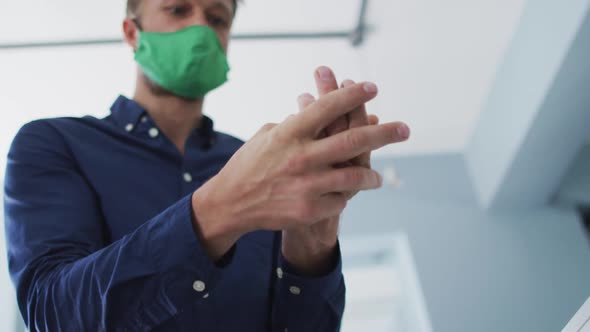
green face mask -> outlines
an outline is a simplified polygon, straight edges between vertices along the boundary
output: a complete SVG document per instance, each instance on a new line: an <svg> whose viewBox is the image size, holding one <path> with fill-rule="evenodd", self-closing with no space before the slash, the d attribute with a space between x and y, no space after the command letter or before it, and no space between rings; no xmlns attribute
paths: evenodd
<svg viewBox="0 0 590 332"><path fill-rule="evenodd" d="M202 97L212 90L226 83L229 67L226 56L214 31L207 26L192 26L172 33L145 32L141 31L138 43L138 48L135 54L135 59L147 77L161 87L179 96L194 99Z"/></svg>

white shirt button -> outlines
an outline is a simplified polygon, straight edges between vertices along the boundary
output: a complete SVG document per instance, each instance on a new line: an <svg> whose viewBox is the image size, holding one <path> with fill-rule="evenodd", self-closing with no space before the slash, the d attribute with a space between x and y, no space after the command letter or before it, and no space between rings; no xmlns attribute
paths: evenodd
<svg viewBox="0 0 590 332"><path fill-rule="evenodd" d="M198 292L202 292L204 291L206 287L205 283L199 280L198 280L193 283L193 289Z"/></svg>
<svg viewBox="0 0 590 332"><path fill-rule="evenodd" d="M127 132L131 132L134 128L134 125L131 123L130 123L126 125L125 129Z"/></svg>
<svg viewBox="0 0 590 332"><path fill-rule="evenodd" d="M143 122L143 123L147 121L148 120L147 116L142 116L141 118L141 122Z"/></svg>
<svg viewBox="0 0 590 332"><path fill-rule="evenodd" d="M209 293L207 293L202 297L205 299L209 297Z"/></svg>
<svg viewBox="0 0 590 332"><path fill-rule="evenodd" d="M189 183L193 181L192 175L189 173L184 173L183 176L185 182Z"/></svg>
<svg viewBox="0 0 590 332"><path fill-rule="evenodd" d="M289 289L289 290L293 295L297 295L301 294L301 290L300 288L295 286L291 286Z"/></svg>
<svg viewBox="0 0 590 332"><path fill-rule="evenodd" d="M283 277L283 271L280 267L276 269L277 277L280 279L284 278Z"/></svg>
<svg viewBox="0 0 590 332"><path fill-rule="evenodd" d="M149 136L152 138L156 138L159 134L159 130L156 128L151 128L149 131Z"/></svg>

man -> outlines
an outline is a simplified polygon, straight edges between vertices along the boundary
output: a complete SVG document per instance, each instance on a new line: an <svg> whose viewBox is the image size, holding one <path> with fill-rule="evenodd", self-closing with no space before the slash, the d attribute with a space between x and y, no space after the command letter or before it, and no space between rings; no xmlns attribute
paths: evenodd
<svg viewBox="0 0 590 332"><path fill-rule="evenodd" d="M20 310L30 330L47 331L337 331L342 317L345 291L337 236L339 216L355 192L380 187L382 179L369 165L370 151L408 138L409 130L403 123L376 124L376 119L367 116L363 105L378 94L375 84L346 82L339 88L331 71L323 66L316 73L320 99L305 94L299 98L300 112L279 124L267 124L247 143L213 130L212 120L202 115L203 96L225 82L228 67L225 59L236 3L231 0L128 0L128 14L123 24L124 38L134 51L139 65L134 99L118 98L107 118L62 118L39 120L26 124L16 136L9 152L5 189L5 205L10 273L16 288Z"/></svg>

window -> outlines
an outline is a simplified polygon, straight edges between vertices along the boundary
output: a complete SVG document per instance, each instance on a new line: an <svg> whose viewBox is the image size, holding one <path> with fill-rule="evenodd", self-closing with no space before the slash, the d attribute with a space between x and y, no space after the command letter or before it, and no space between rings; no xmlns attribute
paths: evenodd
<svg viewBox="0 0 590 332"><path fill-rule="evenodd" d="M431 332L430 324L426 311L420 286L416 274L408 240L405 234L400 234L355 236L342 238L343 267L347 290L346 307L342 327L342 332L368 331L375 332L407 331L412 332Z"/></svg>

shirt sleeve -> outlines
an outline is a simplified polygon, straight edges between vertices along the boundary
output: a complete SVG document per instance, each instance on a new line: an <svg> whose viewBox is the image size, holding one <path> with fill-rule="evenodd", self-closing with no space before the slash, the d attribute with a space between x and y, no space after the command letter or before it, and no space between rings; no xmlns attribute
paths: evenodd
<svg viewBox="0 0 590 332"><path fill-rule="evenodd" d="M190 304L204 299L223 277L226 268L220 267L208 258L193 231L192 224L191 195L185 197L126 236L115 242L108 244L98 197L77 167L58 131L47 122L36 121L23 126L15 138L9 153L5 184L5 223L8 246L9 271L16 288L19 307L25 321L30 330L56 331L140 330L150 329L171 318ZM226 256L228 265L232 263L234 248Z"/></svg>
<svg viewBox="0 0 590 332"><path fill-rule="evenodd" d="M345 285L342 273L342 264L340 248L338 243L334 267L328 274L315 278L301 277L282 255L280 248L279 250L272 316L272 332L296 331L319 331L334 332L339 331L344 310L345 300Z"/></svg>

